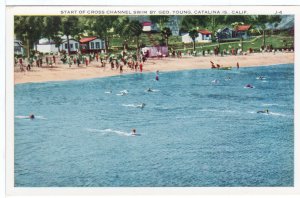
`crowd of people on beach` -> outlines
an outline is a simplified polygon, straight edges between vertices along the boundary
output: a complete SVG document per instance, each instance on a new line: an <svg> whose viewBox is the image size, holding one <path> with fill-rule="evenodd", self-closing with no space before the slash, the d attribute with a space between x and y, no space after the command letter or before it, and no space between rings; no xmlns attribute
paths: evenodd
<svg viewBox="0 0 300 198"><path fill-rule="evenodd" d="M95 52L84 54L78 52L75 54L59 53L51 55L39 53L38 52L29 58L21 57L15 57L15 66L19 66L21 72L30 71L33 66L40 67L52 67L58 64L67 64L71 69L72 65L79 67L83 66L88 67L92 63L97 66L101 68L105 68L108 64L112 70L118 70L123 74L123 67L126 66L132 70L143 72L143 65L147 59L146 55L142 51L137 55L136 53L130 52L126 50L122 50L121 53L116 53ZM56 61L59 60L60 62Z"/></svg>

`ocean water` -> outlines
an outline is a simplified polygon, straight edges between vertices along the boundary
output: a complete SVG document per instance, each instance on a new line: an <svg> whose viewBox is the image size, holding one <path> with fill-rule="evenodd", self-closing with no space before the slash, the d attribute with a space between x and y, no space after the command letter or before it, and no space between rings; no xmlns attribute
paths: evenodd
<svg viewBox="0 0 300 198"><path fill-rule="evenodd" d="M15 156L15 187L195 187L210 186L214 187L233 186L294 186L294 180L294 127L294 64L272 66L234 69L230 71L204 70L177 71L160 73L160 80L155 82L155 73L132 74L106 78L61 82L33 83L15 85ZM136 128L138 135L133 137L130 133L132 128ZM26 119L32 112L37 117L33 120ZM257 111L269 109L269 114L257 113ZM252 84L254 88L245 88L245 84ZM154 92L147 92L147 88L152 88ZM258 76L265 76L262 80L257 79ZM140 108L142 103L146 104L144 108Z"/></svg>

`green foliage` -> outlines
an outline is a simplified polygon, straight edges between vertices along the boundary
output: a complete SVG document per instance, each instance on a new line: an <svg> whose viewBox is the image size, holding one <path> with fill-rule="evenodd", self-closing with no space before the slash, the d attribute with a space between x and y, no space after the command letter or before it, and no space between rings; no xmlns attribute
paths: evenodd
<svg viewBox="0 0 300 198"><path fill-rule="evenodd" d="M58 34L61 29L61 17L57 16L45 16L47 17L43 17L43 31L42 36L43 36L49 39L49 40L54 38Z"/></svg>
<svg viewBox="0 0 300 198"><path fill-rule="evenodd" d="M162 30L165 26L166 23L170 20L170 16L164 15L152 15L151 14L150 19L152 23L157 23L159 25L159 29Z"/></svg>
<svg viewBox="0 0 300 198"><path fill-rule="evenodd" d="M161 32L161 33L163 40L167 41L166 42L167 47L168 45L168 40L169 38L172 34L172 32L169 27L164 27Z"/></svg>
<svg viewBox="0 0 300 198"><path fill-rule="evenodd" d="M21 40L26 41L25 44L27 47L27 55L29 58L30 46L33 46L36 41L40 39L42 35L44 30L43 21L44 17L40 16L15 16L14 25L14 31L17 37L23 39Z"/></svg>

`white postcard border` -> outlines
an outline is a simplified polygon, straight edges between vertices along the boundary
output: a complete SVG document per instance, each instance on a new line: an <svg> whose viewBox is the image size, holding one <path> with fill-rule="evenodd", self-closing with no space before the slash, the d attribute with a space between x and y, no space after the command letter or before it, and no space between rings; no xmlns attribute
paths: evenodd
<svg viewBox="0 0 300 198"><path fill-rule="evenodd" d="M165 188L145 188L141 187L137 188L110 188L106 187L92 188L28 188L14 187L14 166L13 168L14 160L14 132L14 127L13 123L14 119L14 86L13 67L9 67L9 65L13 65L13 41L13 15L17 14L24 15L59 15L61 9L66 9L75 8L79 10L83 8L83 7L72 7L68 6L50 7L47 6L47 9L41 11L39 6L25 7L8 7L6 15L6 68L6 141L6 187L8 195L95 195L103 194L114 195L135 195L139 194L146 195L150 194L154 195L169 194L180 195L203 194L214 194L218 195L223 194L291 194L300 193L299 178L299 133L299 124L295 121L299 119L299 92L299 68L296 67L300 61L300 57L295 53L295 85L295 98L294 102L295 106L295 114L294 121L295 125L294 136L295 145L294 156L294 171L295 175L294 180L294 187L250 187L205 187ZM299 41L298 40L300 16L300 7L292 6L242 6L213 6L214 9L227 10L247 10L249 14L274 14L277 10L282 10L287 14L295 14L295 50L296 52L300 51ZM145 9L157 9L157 6L146 6L142 7L134 6L116 6L110 7L106 6L105 8L133 10L137 8L142 10ZM159 6L159 9L187 9L189 6L167 6ZM209 6L199 6L199 9L209 9ZM95 6L91 7L84 7L86 9L95 9ZM195 9L195 5L190 9Z"/></svg>

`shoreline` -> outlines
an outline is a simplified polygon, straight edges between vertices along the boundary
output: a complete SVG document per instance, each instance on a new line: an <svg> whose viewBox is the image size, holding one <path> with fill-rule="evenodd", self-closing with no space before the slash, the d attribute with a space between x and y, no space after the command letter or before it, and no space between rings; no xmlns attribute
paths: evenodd
<svg viewBox="0 0 300 198"><path fill-rule="evenodd" d="M280 64L290 64L294 63L294 53L256 53L254 54L234 56L230 55L224 57L211 55L205 57L199 56L201 57L163 58L149 58L143 66L143 73L154 72L158 70L161 72L188 70L199 69L211 69L210 60L224 67L231 67L236 68L236 63L239 62L240 67L247 67L268 66ZM70 69L68 65L58 64L52 67L42 67L44 68L32 67L31 71L22 72L14 71L14 84L51 82L90 79L116 76L136 73L140 73L140 71L135 72L126 66L123 67L123 71L122 75L118 70L111 70L110 66L108 63L105 68L99 67L100 62L92 61L88 67L82 66L82 65L78 67L73 65Z"/></svg>

